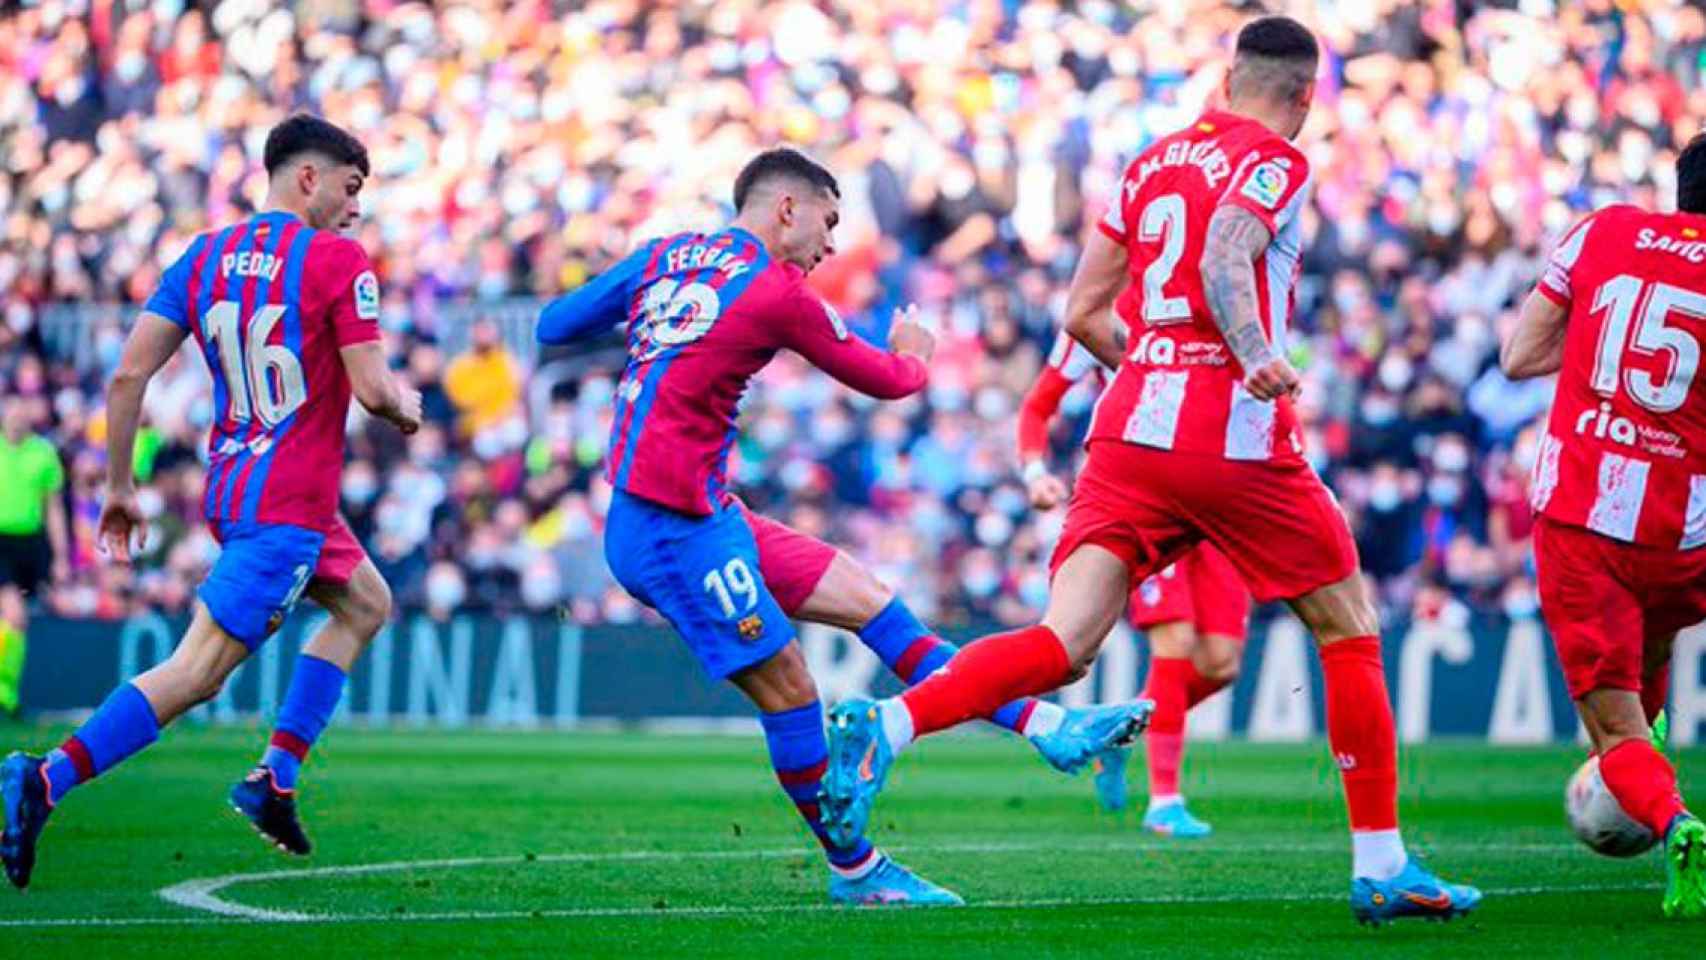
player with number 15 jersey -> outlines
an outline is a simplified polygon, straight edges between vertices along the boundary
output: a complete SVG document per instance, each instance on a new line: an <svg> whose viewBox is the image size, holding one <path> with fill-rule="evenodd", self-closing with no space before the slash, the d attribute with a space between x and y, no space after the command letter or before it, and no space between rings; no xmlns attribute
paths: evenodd
<svg viewBox="0 0 1706 960"><path fill-rule="evenodd" d="M1565 235L1524 307L1521 321L1501 351L1501 365L1512 378L1558 373L1556 394L1534 469L1532 499L1538 514L1534 547L1541 605L1568 684L1594 746L1605 785L1625 811L1666 842L1668 885L1661 909L1669 917L1706 919L1706 826L1688 812L1679 794L1675 771L1647 737L1667 698L1670 656L1676 632L1706 617L1706 394L1699 382L1702 343L1706 341L1706 134L1685 147L1677 161L1677 213L1654 213L1623 204L1592 212Z"/></svg>

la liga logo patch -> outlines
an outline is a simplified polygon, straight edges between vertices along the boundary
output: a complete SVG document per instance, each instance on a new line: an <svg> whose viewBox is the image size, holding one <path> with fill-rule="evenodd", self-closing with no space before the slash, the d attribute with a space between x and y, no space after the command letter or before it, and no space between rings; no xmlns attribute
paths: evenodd
<svg viewBox="0 0 1706 960"><path fill-rule="evenodd" d="M1254 168L1239 192L1244 196L1269 209L1277 208L1281 198L1284 194L1289 183L1289 175L1277 162L1269 161L1260 164Z"/></svg>
<svg viewBox="0 0 1706 960"><path fill-rule="evenodd" d="M353 292L356 313L359 318L369 320L378 320L380 313L380 300L379 285L373 271L364 271L355 278Z"/></svg>

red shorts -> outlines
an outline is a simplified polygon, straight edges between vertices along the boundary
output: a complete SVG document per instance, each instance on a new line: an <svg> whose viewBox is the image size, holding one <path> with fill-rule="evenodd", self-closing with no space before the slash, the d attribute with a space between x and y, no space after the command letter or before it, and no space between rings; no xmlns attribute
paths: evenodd
<svg viewBox="0 0 1706 960"><path fill-rule="evenodd" d="M836 549L824 542L750 510L742 503L740 507L756 541L762 578L784 613L793 616L811 595L823 577L837 553Z"/></svg>
<svg viewBox="0 0 1706 960"><path fill-rule="evenodd" d="M1542 613L1562 665L1573 700L1599 688L1640 692L1644 653L1679 630L1706 619L1706 548L1687 551L1668 550L1625 543L1541 516L1534 528L1534 546Z"/></svg>
<svg viewBox="0 0 1706 960"><path fill-rule="evenodd" d="M1254 597L1261 602L1297 598L1350 577L1358 568L1357 552L1346 521L1334 498L1311 468L1301 462L1239 461L1175 452L1106 440L1090 444L1088 463L1076 481L1064 528L1051 562L1051 573L1081 546L1093 544L1108 550L1125 562L1134 581L1150 576L1205 539L1220 549Z"/></svg>
<svg viewBox="0 0 1706 960"><path fill-rule="evenodd" d="M364 549L342 517L338 515L332 529L326 533L313 579L337 586L347 585L354 572L368 557Z"/></svg>
<svg viewBox="0 0 1706 960"><path fill-rule="evenodd" d="M1182 621L1191 623L1198 633L1235 637L1242 644L1247 634L1251 598L1236 570L1221 552L1210 543L1204 542L1161 571L1142 580L1132 592L1128 607L1128 617L1134 626L1141 628Z"/></svg>

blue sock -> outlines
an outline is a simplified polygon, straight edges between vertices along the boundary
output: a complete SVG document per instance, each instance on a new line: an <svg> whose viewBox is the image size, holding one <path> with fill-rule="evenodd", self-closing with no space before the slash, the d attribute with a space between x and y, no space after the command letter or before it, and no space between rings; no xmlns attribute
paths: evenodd
<svg viewBox="0 0 1706 960"><path fill-rule="evenodd" d="M823 774L827 765L827 747L821 703L815 701L805 706L782 712L761 714L760 719L764 730L773 768L780 783L824 849L832 869L845 874L860 875L877 862L874 848L864 836L848 847L837 846L828 837L820 823L818 798Z"/></svg>
<svg viewBox="0 0 1706 960"><path fill-rule="evenodd" d="M281 790L294 790L302 761L329 722L340 701L346 681L346 673L334 663L303 653L298 659L285 700L279 712L274 732L260 762L272 771L275 785Z"/></svg>
<svg viewBox="0 0 1706 960"><path fill-rule="evenodd" d="M887 667L907 686L914 685L945 665L959 651L955 645L934 635L897 596L858 632L859 639L881 658ZM1023 698L1004 705L986 719L1015 733L1022 733L1025 720L1030 714L1034 698Z"/></svg>
<svg viewBox="0 0 1706 960"><path fill-rule="evenodd" d="M153 708L139 689L132 683L125 683L113 691L90 718L58 748L50 752L45 759L50 803L55 804L75 786L97 776L153 743L158 737L160 727Z"/></svg>

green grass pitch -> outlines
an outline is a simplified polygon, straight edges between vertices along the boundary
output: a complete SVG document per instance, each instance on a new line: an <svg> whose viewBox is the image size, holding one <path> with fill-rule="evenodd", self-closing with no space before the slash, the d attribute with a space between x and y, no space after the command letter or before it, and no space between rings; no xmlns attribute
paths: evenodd
<svg viewBox="0 0 1706 960"><path fill-rule="evenodd" d="M1134 814L1100 814L1085 778L1059 778L1014 738L975 736L923 743L900 762L875 818L877 841L927 876L959 891L971 906L954 910L838 910L825 907L823 869L809 837L776 787L757 737L338 731L331 732L306 771L302 799L316 854L293 861L264 846L224 803L224 791L251 763L263 738L258 731L176 730L151 752L69 798L45 832L34 887L24 896L0 889L0 957L361 956L888 957L1289 956L1697 956L1706 926L1662 921L1657 910L1663 871L1655 853L1624 862L1594 857L1569 837L1561 815L1561 787L1581 751L1438 744L1404 750L1402 805L1409 845L1450 878L1480 884L1489 894L1478 915L1447 925L1415 923L1368 931L1352 922L1346 901L1349 855L1337 778L1322 745L1194 744L1183 781L1196 811L1217 826L1214 838L1190 843L1143 837ZM1706 751L1682 755L1683 785L1706 783ZM9 727L0 736L45 745L59 732ZM168 902L161 892L242 914L234 918Z"/></svg>

